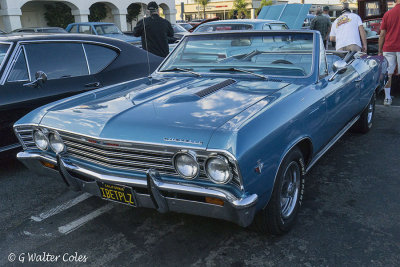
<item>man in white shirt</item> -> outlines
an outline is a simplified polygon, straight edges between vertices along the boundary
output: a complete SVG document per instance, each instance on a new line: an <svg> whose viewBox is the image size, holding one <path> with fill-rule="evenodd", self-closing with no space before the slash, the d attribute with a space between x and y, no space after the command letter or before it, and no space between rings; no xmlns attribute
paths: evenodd
<svg viewBox="0 0 400 267"><path fill-rule="evenodd" d="M367 47L366 34L362 24L361 18L357 14L351 13L350 8L344 8L341 16L336 19L332 25L330 35L330 39L332 42L336 42L336 50L349 51L360 51L367 52Z"/></svg>

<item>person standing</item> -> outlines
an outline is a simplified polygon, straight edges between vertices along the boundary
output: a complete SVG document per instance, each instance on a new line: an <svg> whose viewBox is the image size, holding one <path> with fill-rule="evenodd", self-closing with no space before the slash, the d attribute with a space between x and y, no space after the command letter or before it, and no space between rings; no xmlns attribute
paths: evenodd
<svg viewBox="0 0 400 267"><path fill-rule="evenodd" d="M367 47L366 34L362 24L362 20L357 14L351 13L350 9L345 7L342 11L342 15L337 18L332 25L330 35L330 41L336 42L336 50L347 51L360 51L367 52Z"/></svg>
<svg viewBox="0 0 400 267"><path fill-rule="evenodd" d="M389 64L387 72L388 70L389 79L384 89L385 93L384 105L388 106L392 104L392 99L390 94L392 82L392 77L397 66L399 72L400 70L400 0L396 0L396 4L394 8L384 14L381 25L380 31L379 44L379 48L378 55L383 55L387 60Z"/></svg>
<svg viewBox="0 0 400 267"><path fill-rule="evenodd" d="M323 14L322 15L326 17L330 20L329 10L330 10L329 6L324 6L323 9Z"/></svg>
<svg viewBox="0 0 400 267"><path fill-rule="evenodd" d="M152 1L148 4L147 8L150 13L150 17L144 18L138 22L133 31L134 36L141 37L142 43L142 48L158 56L165 57L169 54L168 38L173 38L174 32L171 23L165 19L164 19L159 16L158 7L157 3Z"/></svg>
<svg viewBox="0 0 400 267"><path fill-rule="evenodd" d="M327 44L327 39L330 31L331 25L330 19L329 19L322 15L322 12L319 8L316 12L316 15L311 22L310 29L313 30L318 30L321 34L322 39L324 44L325 49Z"/></svg>
<svg viewBox="0 0 400 267"><path fill-rule="evenodd" d="M234 9L232 19L238 19L238 12L239 11L235 10Z"/></svg>

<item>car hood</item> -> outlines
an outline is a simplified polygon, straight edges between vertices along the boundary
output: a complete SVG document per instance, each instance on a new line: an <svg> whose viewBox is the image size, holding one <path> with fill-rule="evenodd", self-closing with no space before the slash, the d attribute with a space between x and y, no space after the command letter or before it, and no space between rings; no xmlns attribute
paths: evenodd
<svg viewBox="0 0 400 267"><path fill-rule="evenodd" d="M202 78L183 77L155 80L151 84L143 79L139 82L121 85L117 90L105 89L100 93L87 94L80 99L74 99L51 107L42 119L40 124L53 128L96 138L143 142L148 143L160 143L193 145L197 147L206 147L210 138L215 130L244 110L270 95L285 87L289 84L279 81L248 80L236 81L225 78Z"/></svg>
<svg viewBox="0 0 400 267"><path fill-rule="evenodd" d="M285 22L290 29L301 29L302 26L311 7L311 4L283 4L279 5L264 6L260 12L257 18L260 19L277 20Z"/></svg>

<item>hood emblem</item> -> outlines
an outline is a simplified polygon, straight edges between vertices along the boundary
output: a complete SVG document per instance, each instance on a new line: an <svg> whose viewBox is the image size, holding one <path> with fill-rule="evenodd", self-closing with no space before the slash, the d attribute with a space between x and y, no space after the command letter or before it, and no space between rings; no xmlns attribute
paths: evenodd
<svg viewBox="0 0 400 267"><path fill-rule="evenodd" d="M262 163L260 159L259 161L258 159L257 164L255 168L255 172L259 173L260 175L262 172L262 168L263 170L264 163Z"/></svg>
<svg viewBox="0 0 400 267"><path fill-rule="evenodd" d="M188 139L178 138L174 138L164 137L164 141L169 142L174 142L190 144L201 145L204 143L201 141L197 141Z"/></svg>

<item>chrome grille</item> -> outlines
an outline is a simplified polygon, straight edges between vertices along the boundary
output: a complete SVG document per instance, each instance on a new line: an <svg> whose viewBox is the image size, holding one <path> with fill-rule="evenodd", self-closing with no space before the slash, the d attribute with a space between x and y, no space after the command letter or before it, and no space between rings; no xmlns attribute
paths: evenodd
<svg viewBox="0 0 400 267"><path fill-rule="evenodd" d="M32 126L19 126L15 128L15 132L17 136L22 145L25 150L30 149L35 149L37 148L33 140L33 130L34 130Z"/></svg>
<svg viewBox="0 0 400 267"><path fill-rule="evenodd" d="M172 164L172 158L179 148L175 148L158 146L153 146L145 148L137 146L129 142L129 146L120 145L116 146L117 142L110 141L107 145L96 140L82 137L74 134L59 132L67 148L67 152L69 157L89 162L109 168L119 170L142 172L144 173L151 168L155 169L162 175L174 176L179 177ZM200 174L198 179L205 180L209 180L204 170L204 165L207 155L198 155L197 159L200 164ZM240 183L238 173L236 168L233 164L234 177L232 183L240 188Z"/></svg>

